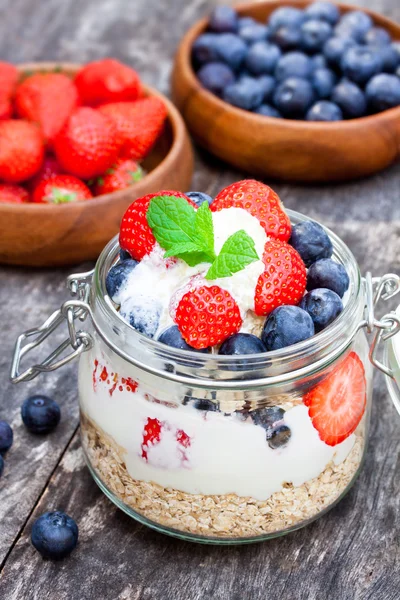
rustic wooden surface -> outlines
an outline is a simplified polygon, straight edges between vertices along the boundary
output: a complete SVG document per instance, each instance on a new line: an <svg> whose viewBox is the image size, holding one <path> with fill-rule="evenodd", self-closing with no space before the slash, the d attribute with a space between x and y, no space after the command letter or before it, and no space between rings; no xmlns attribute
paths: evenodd
<svg viewBox="0 0 400 600"><path fill-rule="evenodd" d="M381 377L376 377L370 444L365 466L355 487L330 514L306 528L284 538L245 547L208 547L176 541L139 525L118 510L101 494L84 466L77 435L76 365L69 365L61 371L15 387L8 382L11 351L18 332L41 323L65 299L64 279L69 272L88 269L87 263L68 270L0 269L0 372L1 376L0 417L14 426L15 442L6 459L5 473L0 481L0 598L6 600L254 600L400 600L400 474L399 470L400 420L390 402ZM117 56L138 67L146 83L167 92L173 52L182 34L196 19L206 14L214 2L202 0L95 0L75 1L0 0L0 58L21 62L50 59L81 62L106 55ZM374 177L347 185L320 187L274 185L287 207L297 209L330 225L350 245L364 272L369 269L375 274L391 271L400 273L400 209L399 192L400 164ZM58 564L42 560L29 543L32 520L46 510L56 508L66 510L79 522L80 544L71 557ZM56 432L44 438L28 434L20 423L20 405L28 394L41 391L53 396L62 405L62 421ZM243 175L199 150L192 187L212 194ZM400 6L397 0L365 0L358 2L400 21ZM61 340L66 332L59 332L54 342Z"/></svg>

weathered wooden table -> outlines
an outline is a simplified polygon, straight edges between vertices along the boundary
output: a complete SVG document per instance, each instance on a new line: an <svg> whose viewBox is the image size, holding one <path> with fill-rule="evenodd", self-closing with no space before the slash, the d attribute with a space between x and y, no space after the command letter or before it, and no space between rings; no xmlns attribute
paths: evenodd
<svg viewBox="0 0 400 600"><path fill-rule="evenodd" d="M290 536L265 543L239 547L210 547L181 542L154 532L132 520L112 505L96 486L85 466L79 444L76 363L55 373L15 387L8 382L11 353L16 336L23 329L39 325L65 299L64 279L69 272L87 270L87 264L63 270L34 270L10 268L0 269L0 370L1 376L0 417L13 425L15 437L0 484L0 599L5 600L140 600L215 600L301 599L312 600L398 600L400 596L400 475L397 463L400 446L400 420L389 400L382 377L376 375L371 434L366 464L357 483L344 500L324 518ZM209 11L214 2L203 0L116 0L54 1L1 0L0 59L14 61L57 60L83 62L103 56L116 56L135 66L148 83L168 92L172 56L180 37L195 20ZM350 245L363 271L400 273L400 209L399 192L400 164L370 179L341 186L307 187L278 184L274 185L287 207L299 210L328 224ZM80 530L80 545L71 557L59 563L43 561L30 544L30 531L33 520L47 509L64 509L77 520ZM62 406L62 421L55 432L43 438L28 434L21 422L20 406L26 396L40 391L54 397ZM231 182L244 176L199 150L192 189L201 189L212 195ZM373 8L400 22L399 0L359 0L358 4Z"/></svg>

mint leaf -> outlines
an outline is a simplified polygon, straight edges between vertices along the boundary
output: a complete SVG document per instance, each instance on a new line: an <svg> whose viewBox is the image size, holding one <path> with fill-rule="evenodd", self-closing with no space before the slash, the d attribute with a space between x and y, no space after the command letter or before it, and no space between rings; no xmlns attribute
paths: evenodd
<svg viewBox="0 0 400 600"><path fill-rule="evenodd" d="M216 257L214 249L214 233L213 226L212 215L211 211L207 202L204 202L199 208L196 213L195 222L196 230L198 235L202 240L203 248L206 253L210 256L213 261Z"/></svg>
<svg viewBox="0 0 400 600"><path fill-rule="evenodd" d="M179 255L179 258L185 261L189 266L193 267L199 264L204 263L210 263L211 261L209 255L205 253L198 251L200 252L183 253Z"/></svg>
<svg viewBox="0 0 400 600"><path fill-rule="evenodd" d="M175 245L191 244L191 249L195 243L197 246L197 238L195 228L196 210L183 198L168 196L156 196L151 201L146 215L148 223L152 230L153 234L160 245L168 252Z"/></svg>
<svg viewBox="0 0 400 600"><path fill-rule="evenodd" d="M255 247L254 241L244 230L240 230L229 237L223 245L219 254L208 271L205 277L208 280L210 280L227 277L243 269L249 264L259 259Z"/></svg>
<svg viewBox="0 0 400 600"><path fill-rule="evenodd" d="M172 246L164 255L165 259L166 258L174 256L176 257L179 255L183 254L199 252L199 247L196 243L188 242L179 243Z"/></svg>

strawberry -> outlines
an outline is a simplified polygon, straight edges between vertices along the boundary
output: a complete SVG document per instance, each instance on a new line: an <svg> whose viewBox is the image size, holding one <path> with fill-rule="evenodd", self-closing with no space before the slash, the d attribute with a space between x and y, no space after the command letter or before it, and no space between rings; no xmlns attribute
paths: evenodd
<svg viewBox="0 0 400 600"><path fill-rule="evenodd" d="M18 71L16 67L9 63L0 61L0 119L10 119L13 113L11 100L18 78Z"/></svg>
<svg viewBox="0 0 400 600"><path fill-rule="evenodd" d="M39 128L32 123L20 120L4 120L0 122L0 178L6 182L11 183L18 183L33 177L39 170L43 162L44 146L42 135Z"/></svg>
<svg viewBox="0 0 400 600"><path fill-rule="evenodd" d="M125 189L132 185L143 178L143 172L140 166L134 161L127 159L118 159L116 163L100 178L96 182L94 191L95 195L99 195L106 194Z"/></svg>
<svg viewBox="0 0 400 600"><path fill-rule="evenodd" d="M155 238L147 222L146 215L151 199L157 196L165 195L184 198L193 206L197 206L181 192L173 191L161 191L156 193L152 193L136 200L130 205L124 214L121 222L119 239L120 247L131 255L136 260L140 261L143 257L151 252L156 242Z"/></svg>
<svg viewBox="0 0 400 600"><path fill-rule="evenodd" d="M142 451L142 458L146 459L148 458L147 451L149 446L153 446L159 443L161 439L162 423L156 418L148 417L145 425L143 431L142 443L141 447Z"/></svg>
<svg viewBox="0 0 400 600"><path fill-rule="evenodd" d="M265 269L258 279L255 292L255 313L260 316L267 315L280 305L297 305L303 297L306 287L307 274L305 265L297 251L287 243L279 240L269 240L265 245L262 259L265 265Z"/></svg>
<svg viewBox="0 0 400 600"><path fill-rule="evenodd" d="M76 202L87 200L92 198L92 195L88 187L81 181L74 176L66 175L56 175L46 180L43 180L36 188L33 195L33 202L38 203L58 204Z"/></svg>
<svg viewBox="0 0 400 600"><path fill-rule="evenodd" d="M113 165L117 159L120 143L115 126L109 118L94 109L85 107L75 109L54 141L54 148L56 156L62 168L69 173L83 179L89 179L100 175Z"/></svg>
<svg viewBox="0 0 400 600"><path fill-rule="evenodd" d="M323 442L330 446L334 446L345 440L350 434L354 432L362 417L366 406L366 383L363 363L355 352L351 353L320 383L310 390L303 398L304 404L310 408L308 412L314 426Z"/></svg>
<svg viewBox="0 0 400 600"><path fill-rule="evenodd" d="M25 119L39 123L41 127L46 141L52 143L54 139L59 132L69 116L78 104L78 93L76 88L71 79L64 74L60 73L37 73L28 77L17 87L15 97L15 105L18 116Z"/></svg>
<svg viewBox="0 0 400 600"><path fill-rule="evenodd" d="M44 159L42 166L39 171L27 184L28 189L33 192L38 185L43 181L47 180L51 177L58 175L64 174L63 170L55 157L51 155L46 155Z"/></svg>
<svg viewBox="0 0 400 600"><path fill-rule="evenodd" d="M209 286L201 285L183 294L177 306L175 316L175 321L184 340L195 349L203 349L221 343L230 336L238 332L242 324L242 320L238 306L232 296L225 290L216 285Z"/></svg>
<svg viewBox="0 0 400 600"><path fill-rule="evenodd" d="M141 96L141 86L139 77L136 71L114 59L106 58L101 60L89 63L82 68L75 77L75 84L78 90L83 104L91 106L97 106L105 103L125 101L135 101Z"/></svg>
<svg viewBox="0 0 400 600"><path fill-rule="evenodd" d="M225 208L234 207L242 208L258 219L268 236L283 241L288 241L291 233L291 226L289 218L285 211L278 195L268 186L260 182L253 180L242 180L231 185L223 189L215 198L211 206L211 210L215 212Z"/></svg>
<svg viewBox="0 0 400 600"><path fill-rule="evenodd" d="M99 110L113 120L123 140L123 144L121 150L121 156L135 160L139 160L143 158L148 154L161 132L167 115L167 110L165 105L158 97L147 97L132 103L118 103L103 105Z"/></svg>
<svg viewBox="0 0 400 600"><path fill-rule="evenodd" d="M12 109L12 105L11 101L7 98L4 98L0 97L0 120L6 120L11 119L13 110Z"/></svg>
<svg viewBox="0 0 400 600"><path fill-rule="evenodd" d="M24 203L29 202L29 195L27 191L23 187L12 184L0 184L0 203Z"/></svg>

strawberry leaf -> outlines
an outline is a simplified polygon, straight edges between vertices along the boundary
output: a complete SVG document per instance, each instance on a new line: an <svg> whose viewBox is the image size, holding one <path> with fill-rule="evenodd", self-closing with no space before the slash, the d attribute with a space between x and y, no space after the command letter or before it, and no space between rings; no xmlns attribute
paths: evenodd
<svg viewBox="0 0 400 600"><path fill-rule="evenodd" d="M229 237L223 245L219 254L208 271L205 277L207 280L211 280L221 278L228 277L243 269L249 264L259 259L255 247L254 241L244 230L240 230Z"/></svg>

